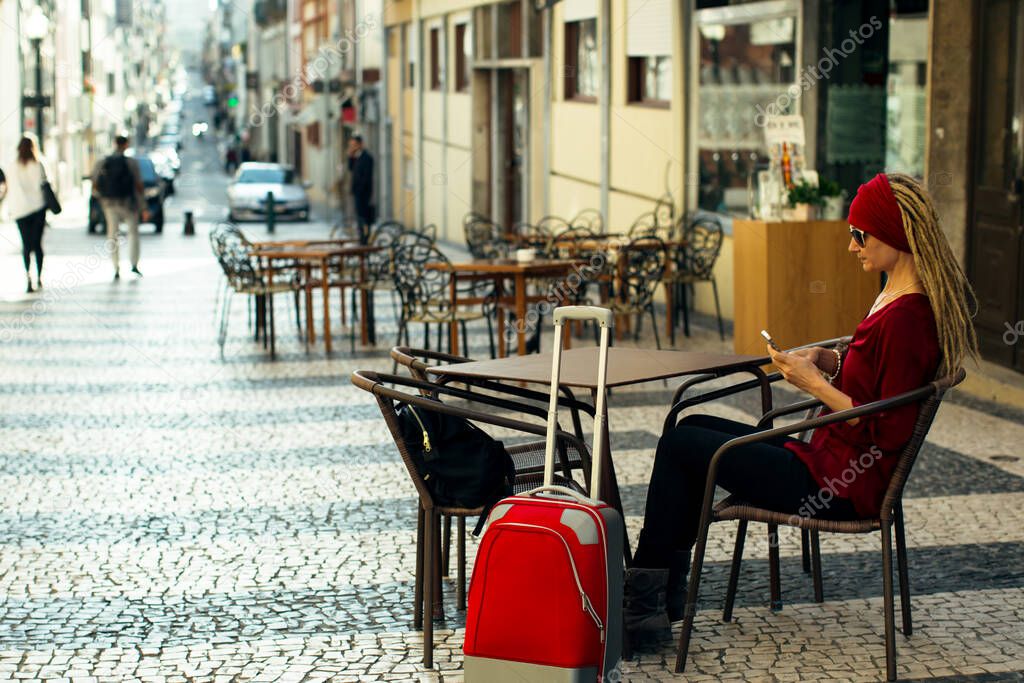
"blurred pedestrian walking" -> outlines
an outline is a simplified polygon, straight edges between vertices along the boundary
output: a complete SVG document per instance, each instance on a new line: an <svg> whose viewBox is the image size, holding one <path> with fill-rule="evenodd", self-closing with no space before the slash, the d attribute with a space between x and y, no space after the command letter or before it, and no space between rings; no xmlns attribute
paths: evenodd
<svg viewBox="0 0 1024 683"><path fill-rule="evenodd" d="M132 272L141 277L138 265L140 256L139 231L140 212L143 221L149 221L149 214L144 199L144 188L137 160L124 155L130 141L127 136L119 135L115 139L115 151L95 165L92 175L92 191L94 196L98 197L104 214L114 269L114 280L120 279L119 232L121 222L128 226L129 252Z"/></svg>
<svg viewBox="0 0 1024 683"><path fill-rule="evenodd" d="M375 221L375 212L372 203L374 163L373 157L363 148L363 139L361 135L355 134L349 139L348 148L348 166L351 176L351 190L354 201L361 243L367 242L369 228Z"/></svg>
<svg viewBox="0 0 1024 683"><path fill-rule="evenodd" d="M31 292L42 287L41 278L44 255L42 247L42 239L46 221L46 200L43 193L43 186L47 177L34 137L25 134L19 141L15 160L6 167L7 202L10 214L16 221L22 241L22 250L24 266L26 274L26 292ZM35 255L36 277L35 285L33 285L30 266L32 253Z"/></svg>

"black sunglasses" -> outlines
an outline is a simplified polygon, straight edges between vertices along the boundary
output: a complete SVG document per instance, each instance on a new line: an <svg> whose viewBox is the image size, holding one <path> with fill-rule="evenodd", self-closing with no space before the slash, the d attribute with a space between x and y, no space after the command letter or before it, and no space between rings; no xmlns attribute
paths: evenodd
<svg viewBox="0 0 1024 683"><path fill-rule="evenodd" d="M864 247L866 239L867 233L859 229L855 228L851 226L849 229L850 234L854 240L860 247Z"/></svg>

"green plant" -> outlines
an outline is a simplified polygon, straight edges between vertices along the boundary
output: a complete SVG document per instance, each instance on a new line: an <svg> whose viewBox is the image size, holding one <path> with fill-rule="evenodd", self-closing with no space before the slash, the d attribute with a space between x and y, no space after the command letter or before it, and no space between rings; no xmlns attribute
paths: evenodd
<svg viewBox="0 0 1024 683"><path fill-rule="evenodd" d="M788 199L790 206L795 206L799 204L807 204L817 206L823 206L825 202L823 197L819 191L818 186L812 185L805 180L801 180L798 184L794 185L788 192Z"/></svg>
<svg viewBox="0 0 1024 683"><path fill-rule="evenodd" d="M841 196L841 187L837 182L829 180L821 180L818 189L818 193L824 198Z"/></svg>

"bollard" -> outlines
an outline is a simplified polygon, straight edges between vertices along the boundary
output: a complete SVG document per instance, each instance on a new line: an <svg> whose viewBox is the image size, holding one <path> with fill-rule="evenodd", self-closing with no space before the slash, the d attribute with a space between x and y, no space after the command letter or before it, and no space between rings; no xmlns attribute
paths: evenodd
<svg viewBox="0 0 1024 683"><path fill-rule="evenodd" d="M188 236L194 236L195 232L195 225L192 211L185 211L184 214L183 235Z"/></svg>
<svg viewBox="0 0 1024 683"><path fill-rule="evenodd" d="M275 219L274 196L273 191L268 191L266 198L266 205L267 217L266 221L268 233L274 233L275 229Z"/></svg>

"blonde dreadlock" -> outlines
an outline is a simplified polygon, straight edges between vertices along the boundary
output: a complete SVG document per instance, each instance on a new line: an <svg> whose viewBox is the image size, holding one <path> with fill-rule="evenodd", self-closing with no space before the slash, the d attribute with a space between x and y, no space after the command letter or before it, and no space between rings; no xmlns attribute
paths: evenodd
<svg viewBox="0 0 1024 683"><path fill-rule="evenodd" d="M965 358L978 359L978 345L972 319L977 310L977 302L973 290L939 226L938 217L930 196L920 183L908 175L893 173L886 175L902 214L903 225L925 292L929 299L936 322L942 359L939 371L939 377L956 372L963 364Z"/></svg>

